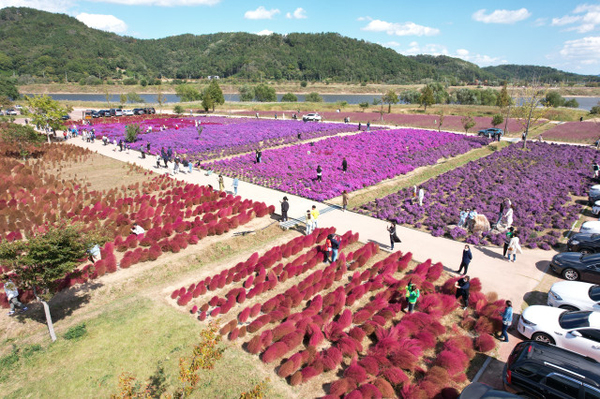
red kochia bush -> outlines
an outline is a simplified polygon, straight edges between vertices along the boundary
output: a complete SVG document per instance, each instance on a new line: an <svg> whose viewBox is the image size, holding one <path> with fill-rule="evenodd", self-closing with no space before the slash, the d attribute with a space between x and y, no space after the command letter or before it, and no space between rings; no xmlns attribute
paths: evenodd
<svg viewBox="0 0 600 399"><path fill-rule="evenodd" d="M489 335L486 334L478 336L475 340L474 345L475 345L475 349L480 352L488 352L492 350L496 347L496 343L495 340Z"/></svg>
<svg viewBox="0 0 600 399"><path fill-rule="evenodd" d="M272 345L263 353L262 357L262 361L267 364L272 362L280 358L288 352L288 347L282 342L277 342Z"/></svg>
<svg viewBox="0 0 600 399"><path fill-rule="evenodd" d="M352 360L351 364L344 372L344 377L349 378L357 382L357 383L361 383L363 382L367 379L367 375L365 369L357 364L356 360Z"/></svg>

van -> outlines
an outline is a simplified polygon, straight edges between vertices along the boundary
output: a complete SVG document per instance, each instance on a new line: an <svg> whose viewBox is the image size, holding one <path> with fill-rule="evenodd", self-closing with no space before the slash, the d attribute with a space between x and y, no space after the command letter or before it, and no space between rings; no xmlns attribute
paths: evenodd
<svg viewBox="0 0 600 399"><path fill-rule="evenodd" d="M535 398L550 399L578 398L583 399L600 399L600 363L590 358L546 343L534 341L525 341L516 345L510 355L504 368L503 375L504 388L510 392Z"/></svg>

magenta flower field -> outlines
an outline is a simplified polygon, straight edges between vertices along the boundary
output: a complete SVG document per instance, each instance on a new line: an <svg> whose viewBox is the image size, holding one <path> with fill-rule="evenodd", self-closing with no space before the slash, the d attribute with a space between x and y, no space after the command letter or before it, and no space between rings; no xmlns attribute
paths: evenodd
<svg viewBox="0 0 600 399"><path fill-rule="evenodd" d="M200 122L203 129L200 138L193 118L151 119L141 122L140 127L144 133L139 135L137 141L131 144L131 149L139 149L151 142L151 153L158 153L161 147L170 147L178 154L187 154L191 160L207 160L249 152L259 148L267 148L275 146L294 143L325 136L335 135L339 133L354 130L354 127L346 124L308 123L291 120L258 120L246 118L202 117L196 119ZM98 140L105 135L110 139L116 138L117 140L125 138L125 123L111 123L94 126ZM159 130L162 125L166 125L166 131ZM151 125L152 132L146 132ZM297 139L300 132L301 138Z"/></svg>
<svg viewBox="0 0 600 399"><path fill-rule="evenodd" d="M409 172L420 166L436 164L441 158L453 157L489 143L487 139L441 132L443 133L412 129L397 129L368 132L342 137L334 137L316 142L264 151L262 163L257 164L253 154L202 164L203 168L210 169L230 176L237 175L243 180L320 201L341 195L343 190L354 191ZM316 170L319 165L323 168L322 181L316 181L317 174ZM345 156L348 161L348 170L345 174L342 170L342 161Z"/></svg>
<svg viewBox="0 0 600 399"><path fill-rule="evenodd" d="M426 227L435 236L447 235L453 238L464 237L467 231L459 228L448 230L447 225L457 225L460 209L472 208L486 215L491 224L497 222L500 202L505 198L511 199L514 209L514 225L520 233L521 242L530 247L548 249L557 243L562 231L569 229L572 223L578 219L581 206L573 201L573 196L585 196L591 183L591 164L598 156L595 150L576 146L540 143L529 143L527 150L523 150L521 144L513 144L491 155L469 163L426 182L422 186L426 193L423 207L411 204L412 189L405 189L362 206L360 212L385 220L394 220L401 224L417 227ZM481 241L484 245L490 241L498 246L502 241L500 234L492 234ZM469 236L467 242L475 244L480 243L479 237Z"/></svg>
<svg viewBox="0 0 600 399"><path fill-rule="evenodd" d="M571 141L582 142L592 144L600 138L600 125L593 122L568 122L564 123L558 124L552 128L543 133L544 139L548 140Z"/></svg>

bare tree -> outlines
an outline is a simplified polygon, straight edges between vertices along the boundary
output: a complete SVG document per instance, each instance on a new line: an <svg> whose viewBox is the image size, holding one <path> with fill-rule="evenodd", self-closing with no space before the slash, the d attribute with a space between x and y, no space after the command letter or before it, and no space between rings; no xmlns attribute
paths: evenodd
<svg viewBox="0 0 600 399"><path fill-rule="evenodd" d="M523 144L523 148L526 148L526 143L529 132L529 128L545 115L546 109L544 105L544 101L546 92L542 87L532 84L531 86L525 87L519 92L520 104L515 107L513 114L515 115L522 126L523 134L522 133Z"/></svg>

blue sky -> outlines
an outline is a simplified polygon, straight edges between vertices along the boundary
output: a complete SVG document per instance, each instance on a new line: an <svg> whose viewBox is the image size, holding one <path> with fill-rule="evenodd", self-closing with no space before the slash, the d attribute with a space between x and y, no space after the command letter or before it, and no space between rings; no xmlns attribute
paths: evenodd
<svg viewBox="0 0 600 399"><path fill-rule="evenodd" d="M546 0L514 1L476 1L472 0L452 1L425 0L419 1L393 0L375 2L351 0L305 0L285 1L219 0L0 0L0 7L23 6L71 15L92 27L139 38L159 38L186 33L199 34L240 31L260 34L302 32L337 32L343 35L387 46L404 55L425 54L443 54L464 59L481 66L496 65L505 63L542 65L583 74L600 74L600 0L586 2Z"/></svg>

